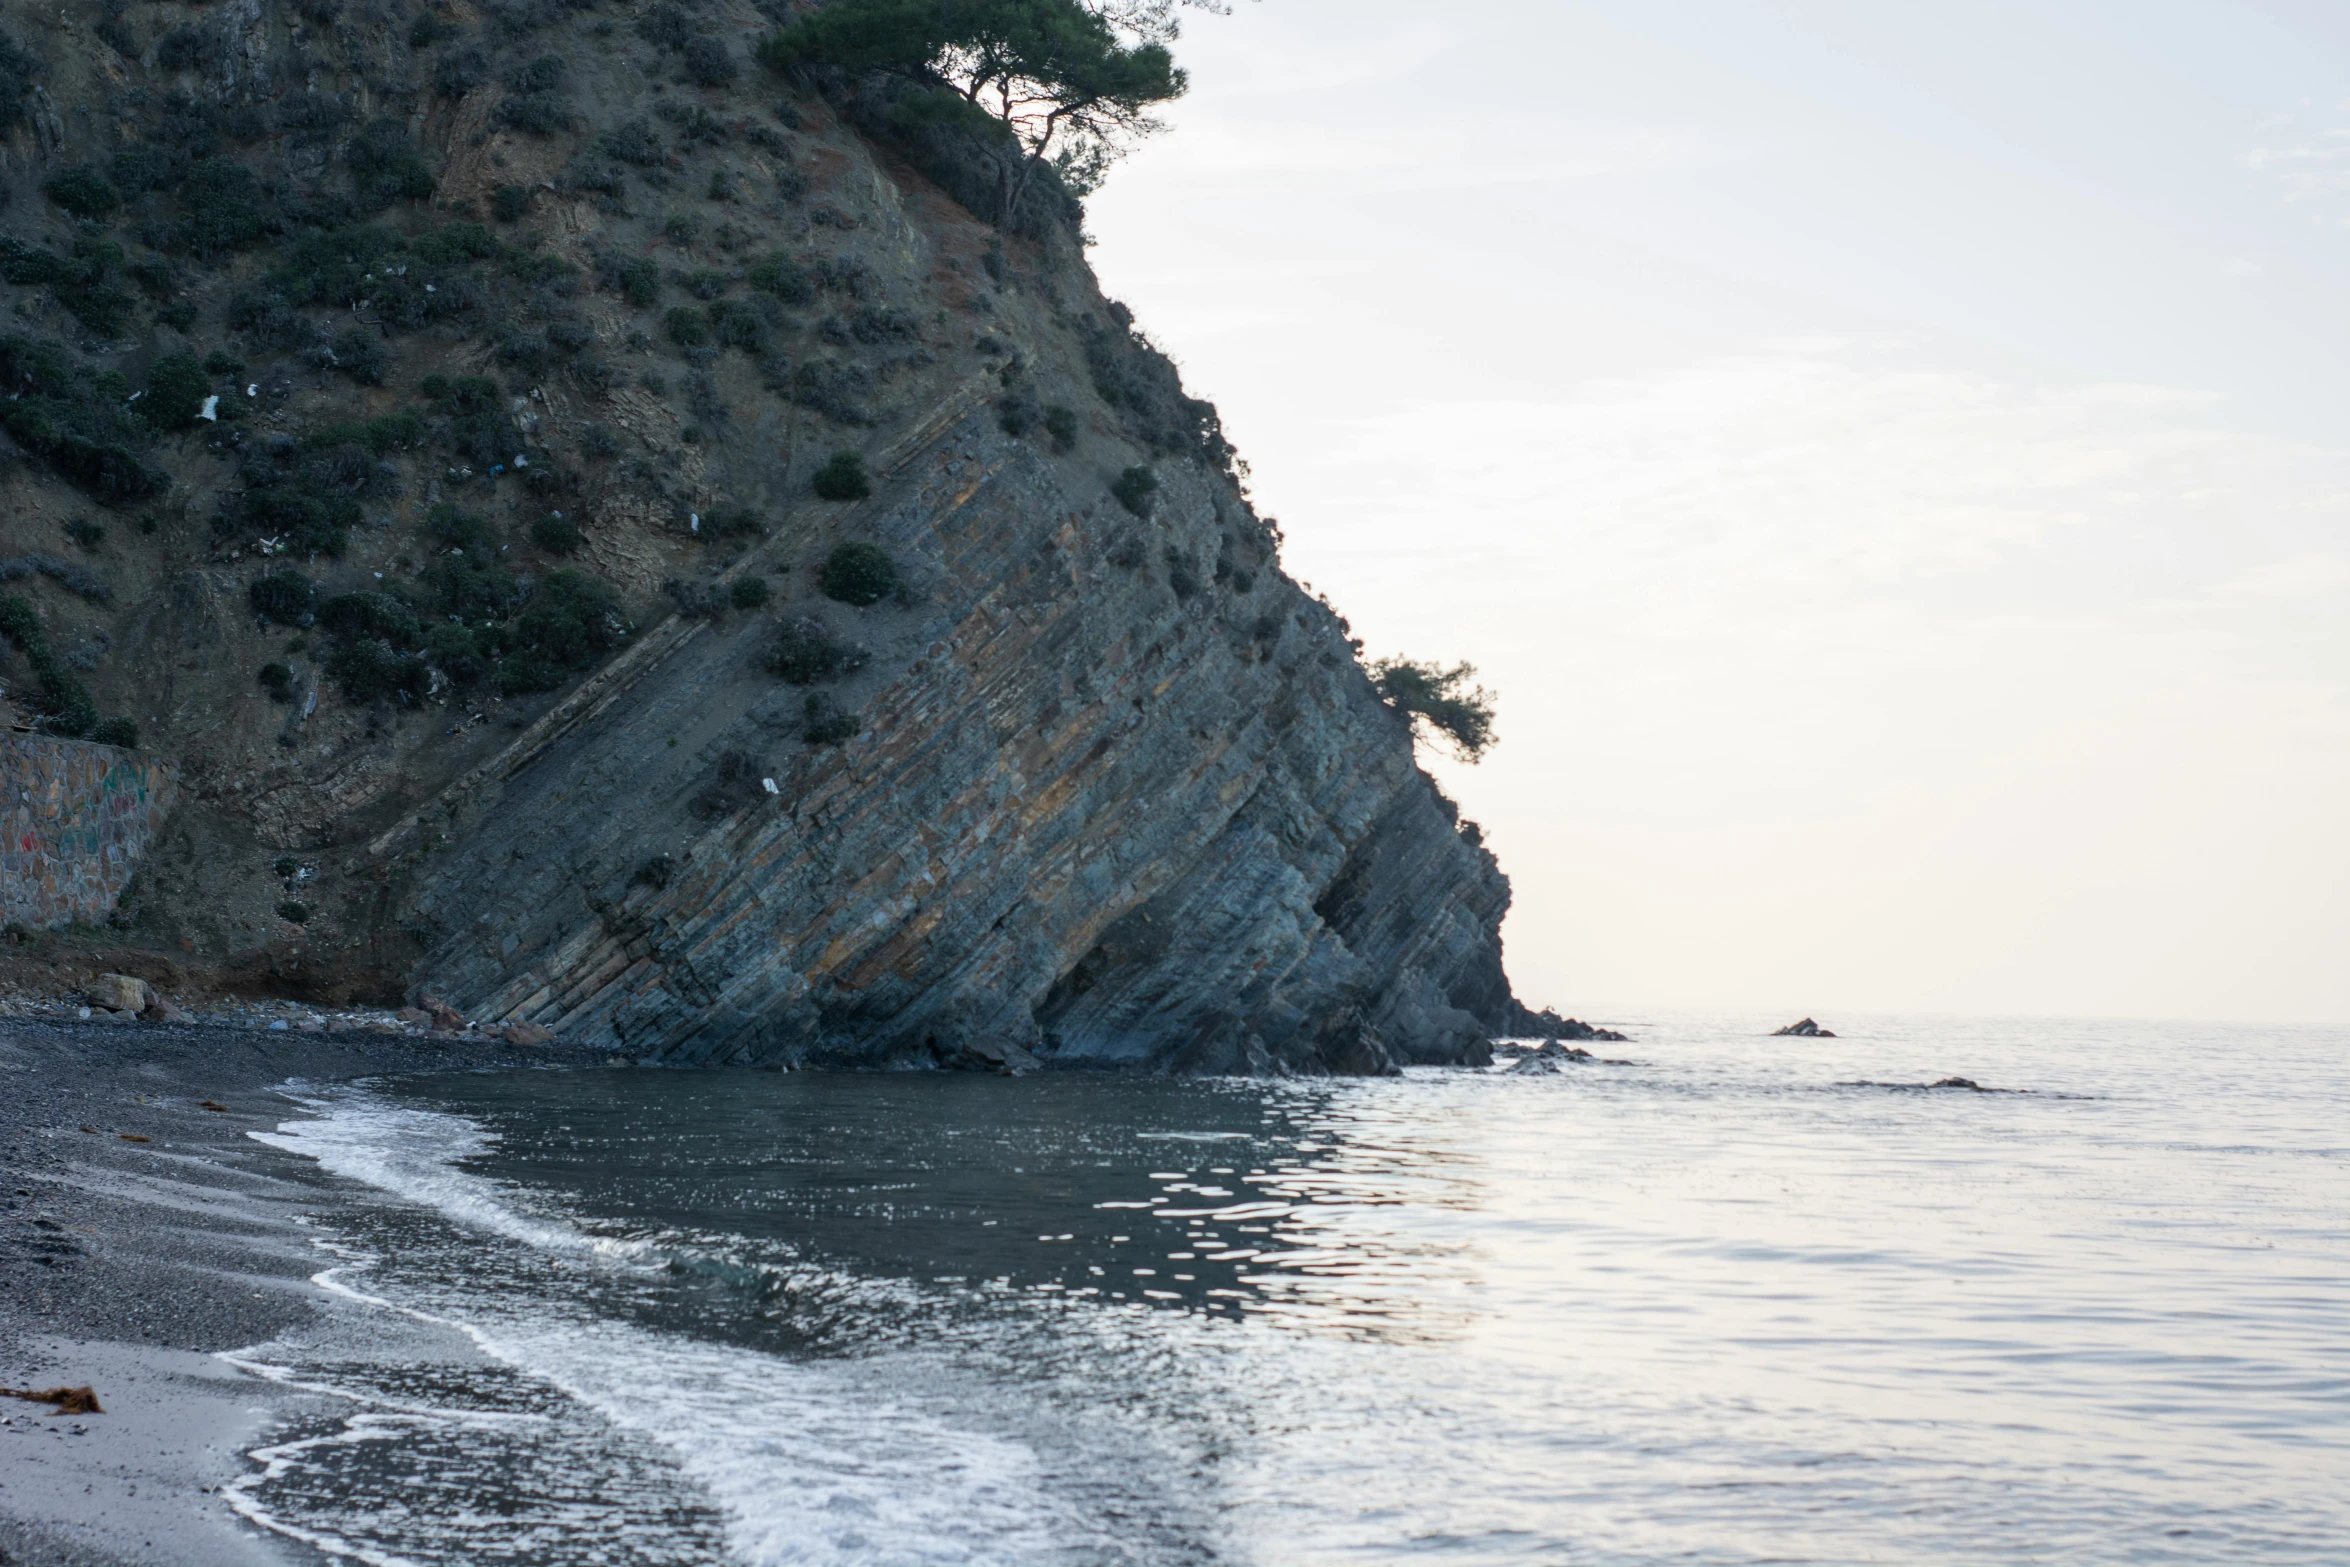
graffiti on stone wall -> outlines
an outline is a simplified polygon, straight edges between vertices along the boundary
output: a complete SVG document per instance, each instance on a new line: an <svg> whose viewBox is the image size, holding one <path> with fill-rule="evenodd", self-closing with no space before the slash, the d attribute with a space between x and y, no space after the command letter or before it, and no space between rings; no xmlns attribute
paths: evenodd
<svg viewBox="0 0 2350 1567"><path fill-rule="evenodd" d="M176 778L166 762L139 753L82 741L22 733L0 733L0 919L34 928L105 920L130 884L139 859L159 831L176 794Z"/></svg>

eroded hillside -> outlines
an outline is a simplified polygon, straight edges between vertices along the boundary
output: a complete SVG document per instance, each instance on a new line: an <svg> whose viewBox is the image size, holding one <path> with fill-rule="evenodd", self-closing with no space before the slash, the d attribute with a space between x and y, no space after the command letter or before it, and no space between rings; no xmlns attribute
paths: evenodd
<svg viewBox="0 0 2350 1567"><path fill-rule="evenodd" d="M1284 577L1214 418L1091 280L1071 199L1050 185L1005 232L963 147L875 83L773 76L748 57L781 8L218 2L17 9L0 83L6 138L4 409L0 591L26 604L46 661L20 648L0 670L28 721L108 730L180 764L183 804L123 908L118 936L255 984L388 999L427 985L477 1016L531 1019L649 1060L1015 1065L1029 1058L1196 1070L1380 1071L1401 1060L1475 1060L1511 1005L1496 936L1508 886L1414 762L1408 725L1373 692L1340 619Z"/></svg>

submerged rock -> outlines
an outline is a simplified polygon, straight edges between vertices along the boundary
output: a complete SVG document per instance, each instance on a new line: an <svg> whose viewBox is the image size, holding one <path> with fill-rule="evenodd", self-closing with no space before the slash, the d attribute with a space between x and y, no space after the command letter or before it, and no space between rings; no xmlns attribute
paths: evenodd
<svg viewBox="0 0 2350 1567"><path fill-rule="evenodd" d="M1808 1016L1797 1022L1774 1030L1772 1037L1804 1037L1833 1038L1838 1037L1832 1031L1822 1027Z"/></svg>
<svg viewBox="0 0 2350 1567"><path fill-rule="evenodd" d="M1509 1069L1513 1072L1540 1074L1557 1073L1578 1065L1627 1066L1637 1064L1629 1060L1596 1057L1591 1052L1552 1040L1546 1042L1539 1048L1519 1058Z"/></svg>

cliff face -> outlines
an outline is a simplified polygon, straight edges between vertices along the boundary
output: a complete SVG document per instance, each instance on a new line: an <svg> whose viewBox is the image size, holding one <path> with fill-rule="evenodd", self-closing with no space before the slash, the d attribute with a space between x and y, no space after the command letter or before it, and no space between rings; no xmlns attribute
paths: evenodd
<svg viewBox="0 0 2350 1567"><path fill-rule="evenodd" d="M1404 1061L1475 1061L1512 1012L1497 936L1508 884L1414 762L1409 728L1373 693L1338 617L1283 576L1213 423L1092 282L1060 197L1007 235L955 202L956 147L891 131L891 104L711 63L770 26L749 8L294 10L244 5L68 10L17 42L37 92L9 134L10 232L59 256L97 236L169 273L159 304L96 334L64 285L12 287L18 319L131 385L174 350L236 354L243 417L128 442L169 487L112 497L18 430L0 555L58 550L66 523L100 516L102 598L39 569L18 574L57 646L78 648L100 710L129 712L186 777L176 823L124 911L133 934L277 984L370 994L428 988L479 1018L537 1021L645 1061L988 1066L1057 1063L1200 1071L1377 1072ZM274 229L201 259L180 242L205 168L78 225L40 187L146 147L190 101L258 132L213 154L252 170ZM347 537L258 533L251 508L332 434L410 415L354 463ZM478 299L470 312L325 304L288 260L307 241L365 255L364 295L406 264ZM823 592L826 562L844 542L879 548L897 588L862 606ZM318 193L359 192L397 143L409 194L348 213ZM862 455L869 495L820 500L810 479L839 450ZM308 625L251 589L292 567L316 587ZM548 616L577 599L585 642Z"/></svg>

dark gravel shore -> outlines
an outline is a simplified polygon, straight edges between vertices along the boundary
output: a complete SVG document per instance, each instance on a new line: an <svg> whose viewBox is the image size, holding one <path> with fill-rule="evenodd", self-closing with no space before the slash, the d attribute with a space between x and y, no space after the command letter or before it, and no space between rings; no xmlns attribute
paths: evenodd
<svg viewBox="0 0 2350 1567"><path fill-rule="evenodd" d="M299 1396L235 1372L212 1355L315 1328L326 1304L308 1280L319 1262L292 1218L349 1199L310 1162L248 1139L299 1110L276 1086L389 1074L588 1063L569 1049L397 1034L273 1031L215 1023L80 1022L0 1016L0 1387L96 1386L105 1414L60 1417L41 1404L0 1398L0 1563L271 1563L327 1558L238 1522L217 1489L244 1470L242 1439Z"/></svg>

